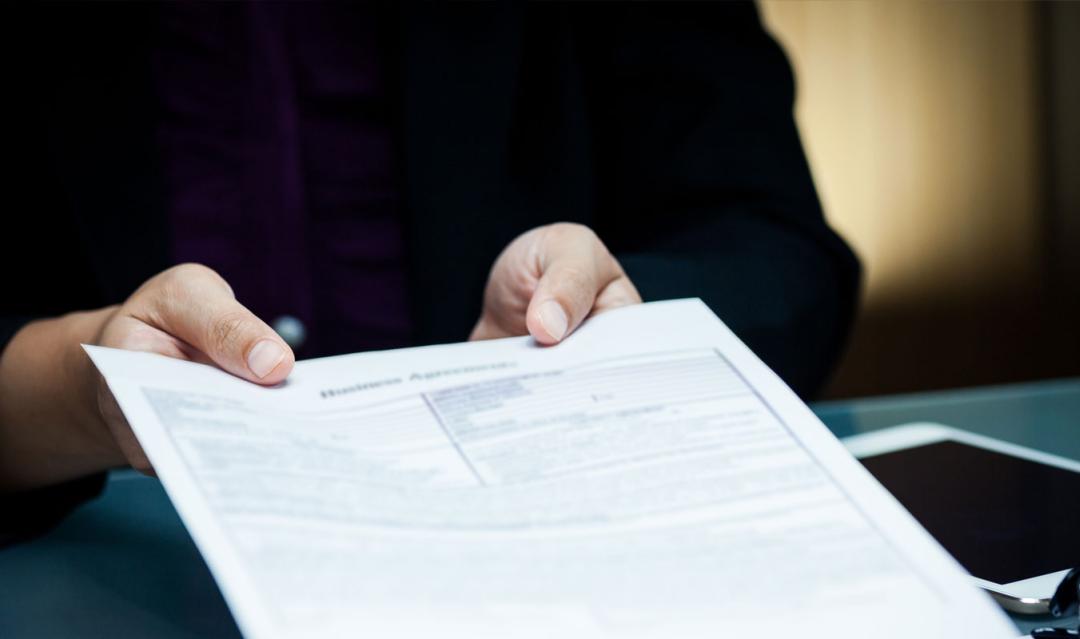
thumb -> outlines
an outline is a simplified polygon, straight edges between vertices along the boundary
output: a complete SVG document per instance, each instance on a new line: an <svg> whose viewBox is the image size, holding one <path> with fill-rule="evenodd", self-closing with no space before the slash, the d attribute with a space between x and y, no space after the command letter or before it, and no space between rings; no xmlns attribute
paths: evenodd
<svg viewBox="0 0 1080 639"><path fill-rule="evenodd" d="M296 358L290 348L276 332L237 301L227 283L211 269L196 265L183 265L161 274L167 281L151 290L146 301L154 325L195 347L223 369L246 380L265 385L272 385L283 381L292 370Z"/></svg>
<svg viewBox="0 0 1080 639"><path fill-rule="evenodd" d="M600 292L623 274L617 262L591 230L585 227L567 224L554 226L546 236L538 252L541 274L526 313L526 325L531 335L541 344L556 344L575 330L591 311Z"/></svg>

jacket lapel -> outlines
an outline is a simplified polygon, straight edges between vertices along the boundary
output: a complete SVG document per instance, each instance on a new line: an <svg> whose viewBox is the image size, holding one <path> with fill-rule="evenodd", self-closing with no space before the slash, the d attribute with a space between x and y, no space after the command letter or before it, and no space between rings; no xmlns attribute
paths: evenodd
<svg viewBox="0 0 1080 639"><path fill-rule="evenodd" d="M508 136L513 125L521 46L521 7L502 3L420 3L403 8L402 77L404 188L411 264L414 334L422 343L464 339L478 315L487 272L498 251L521 230L509 179Z"/></svg>

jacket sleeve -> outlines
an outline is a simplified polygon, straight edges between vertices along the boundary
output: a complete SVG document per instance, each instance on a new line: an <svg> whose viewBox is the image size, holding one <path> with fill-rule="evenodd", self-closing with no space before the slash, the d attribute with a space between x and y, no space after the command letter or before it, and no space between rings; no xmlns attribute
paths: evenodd
<svg viewBox="0 0 1080 639"><path fill-rule="evenodd" d="M0 494L0 548L36 537L46 533L61 522L70 512L83 503L99 495L105 483L106 473L101 473L51 486L12 494Z"/></svg>
<svg viewBox="0 0 1080 639"><path fill-rule="evenodd" d="M0 548L36 537L47 532L62 521L65 516L84 502L97 496L101 492L107 473L100 473L48 486L12 493L0 492ZM21 327L36 318L27 315L6 313L0 316L0 356L10 340Z"/></svg>
<svg viewBox="0 0 1080 639"><path fill-rule="evenodd" d="M64 517L82 503L95 497L101 492L107 474L101 473L45 487L12 493L0 493L0 548L36 537L45 533L62 521ZM36 318L30 316L15 314L0 315L0 356L10 340L21 327Z"/></svg>
<svg viewBox="0 0 1080 639"><path fill-rule="evenodd" d="M596 161L600 179L596 228L647 300L694 296L702 298L750 347L804 398L820 389L838 358L851 324L859 282L859 265L853 253L825 222L793 119L794 79L783 52L765 32L752 3L634 3L605 9L581 26L581 46L586 52L586 83L597 129Z"/></svg>

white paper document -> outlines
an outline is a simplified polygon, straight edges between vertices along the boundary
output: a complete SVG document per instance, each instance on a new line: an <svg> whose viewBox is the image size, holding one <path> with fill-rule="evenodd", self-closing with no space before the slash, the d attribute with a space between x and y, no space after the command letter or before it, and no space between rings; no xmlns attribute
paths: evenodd
<svg viewBox="0 0 1080 639"><path fill-rule="evenodd" d="M299 362L283 386L263 389L211 367L144 354L87 346L212 571L244 635L254 639L281 637L825 637L1009 637L1018 634L990 599L849 454L798 398L697 299L629 306L591 319L561 345L545 348L523 338L368 353Z"/></svg>

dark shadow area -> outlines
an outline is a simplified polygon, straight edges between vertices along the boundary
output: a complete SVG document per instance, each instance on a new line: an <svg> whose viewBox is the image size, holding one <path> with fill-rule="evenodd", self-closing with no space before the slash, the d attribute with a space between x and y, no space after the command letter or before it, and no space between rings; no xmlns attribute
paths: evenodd
<svg viewBox="0 0 1080 639"><path fill-rule="evenodd" d="M159 484L152 479L133 478L109 482L105 495L79 509L55 530L32 544L20 544L0 552L2 571L20 578L2 582L9 592L0 592L0 636L59 637L63 636L94 637L237 637L241 636L210 573Z"/></svg>

